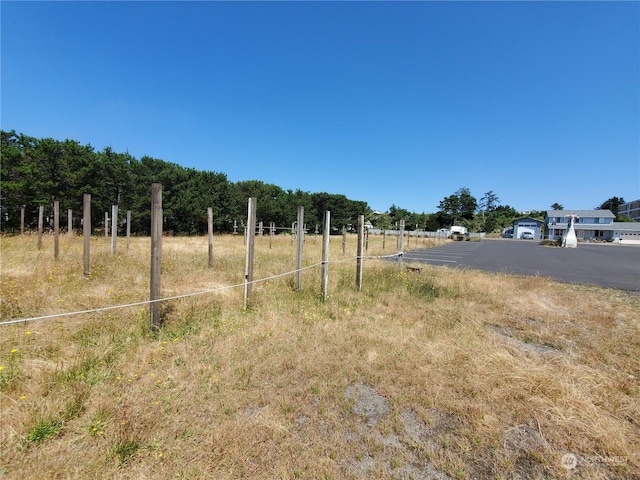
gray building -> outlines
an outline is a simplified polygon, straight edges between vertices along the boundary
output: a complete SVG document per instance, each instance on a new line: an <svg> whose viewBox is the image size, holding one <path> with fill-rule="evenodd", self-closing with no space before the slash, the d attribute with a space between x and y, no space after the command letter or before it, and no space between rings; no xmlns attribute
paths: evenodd
<svg viewBox="0 0 640 480"><path fill-rule="evenodd" d="M631 202L627 202L619 205L618 210L618 214L629 218L637 222L640 222L640 199Z"/></svg>

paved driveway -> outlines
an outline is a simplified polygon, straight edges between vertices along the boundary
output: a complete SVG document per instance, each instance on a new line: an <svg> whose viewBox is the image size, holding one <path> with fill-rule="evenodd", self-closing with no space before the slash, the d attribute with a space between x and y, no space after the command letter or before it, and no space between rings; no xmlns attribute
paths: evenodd
<svg viewBox="0 0 640 480"><path fill-rule="evenodd" d="M404 257L404 262L419 262L455 268L464 267L493 272L500 272L519 275L536 275L548 277L566 283L590 284L610 288L634 291L640 291L640 246L629 246L609 244L580 244L574 249L541 246L537 241L510 239L486 239L481 242L454 242L444 246L407 252Z"/></svg>

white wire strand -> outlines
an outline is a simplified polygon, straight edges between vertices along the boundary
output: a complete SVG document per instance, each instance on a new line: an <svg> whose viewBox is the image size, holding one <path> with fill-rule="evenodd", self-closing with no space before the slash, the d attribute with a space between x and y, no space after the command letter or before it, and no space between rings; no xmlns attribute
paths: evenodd
<svg viewBox="0 0 640 480"><path fill-rule="evenodd" d="M0 326L37 321L56 318L86 314L140 306L145 306L154 303L174 300L209 294L239 287L244 287L247 282L243 282L234 285L224 286L213 289L181 295L172 296L154 300L149 300L119 305L103 307L79 311L53 314L41 316L10 320L0 322ZM296 272L314 268L323 264L320 262L287 272L249 282L251 284L256 284L290 275ZM362 257L371 259L378 258L390 258L398 256L398 254L391 254L393 255ZM340 263L348 261L352 261L357 257L349 258L328 263Z"/></svg>

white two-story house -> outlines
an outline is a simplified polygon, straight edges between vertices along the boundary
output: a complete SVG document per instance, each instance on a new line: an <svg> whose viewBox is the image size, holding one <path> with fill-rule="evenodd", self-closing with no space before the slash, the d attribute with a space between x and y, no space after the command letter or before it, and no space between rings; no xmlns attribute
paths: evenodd
<svg viewBox="0 0 640 480"><path fill-rule="evenodd" d="M640 222L615 222L615 215L609 210L551 210L546 212L545 219L546 237L552 240L560 240L567 230L567 218L572 214L577 216L574 225L575 232L579 241L599 240L619 242L623 244L640 244Z"/></svg>
<svg viewBox="0 0 640 480"><path fill-rule="evenodd" d="M574 227L576 235L579 241L590 240L613 240L615 215L609 210L548 210L545 215L545 224L547 235L550 240L559 240L565 234L568 227L568 219L570 215L576 215L577 217L574 223Z"/></svg>

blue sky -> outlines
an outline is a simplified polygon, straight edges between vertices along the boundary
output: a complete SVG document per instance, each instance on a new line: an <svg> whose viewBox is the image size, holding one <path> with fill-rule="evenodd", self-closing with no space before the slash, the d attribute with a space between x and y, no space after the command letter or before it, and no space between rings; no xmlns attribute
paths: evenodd
<svg viewBox="0 0 640 480"><path fill-rule="evenodd" d="M464 186L478 199L490 190L518 210L546 210L555 201L570 209L589 209L616 195L629 201L640 198L640 2L15 2L1 1L1 127L39 138L72 139L100 150L107 146L138 158L146 155L198 169L225 173L230 181L257 179L287 189L344 194L354 200L365 200L372 209L386 211L392 204L416 212L436 212L439 201Z"/></svg>

